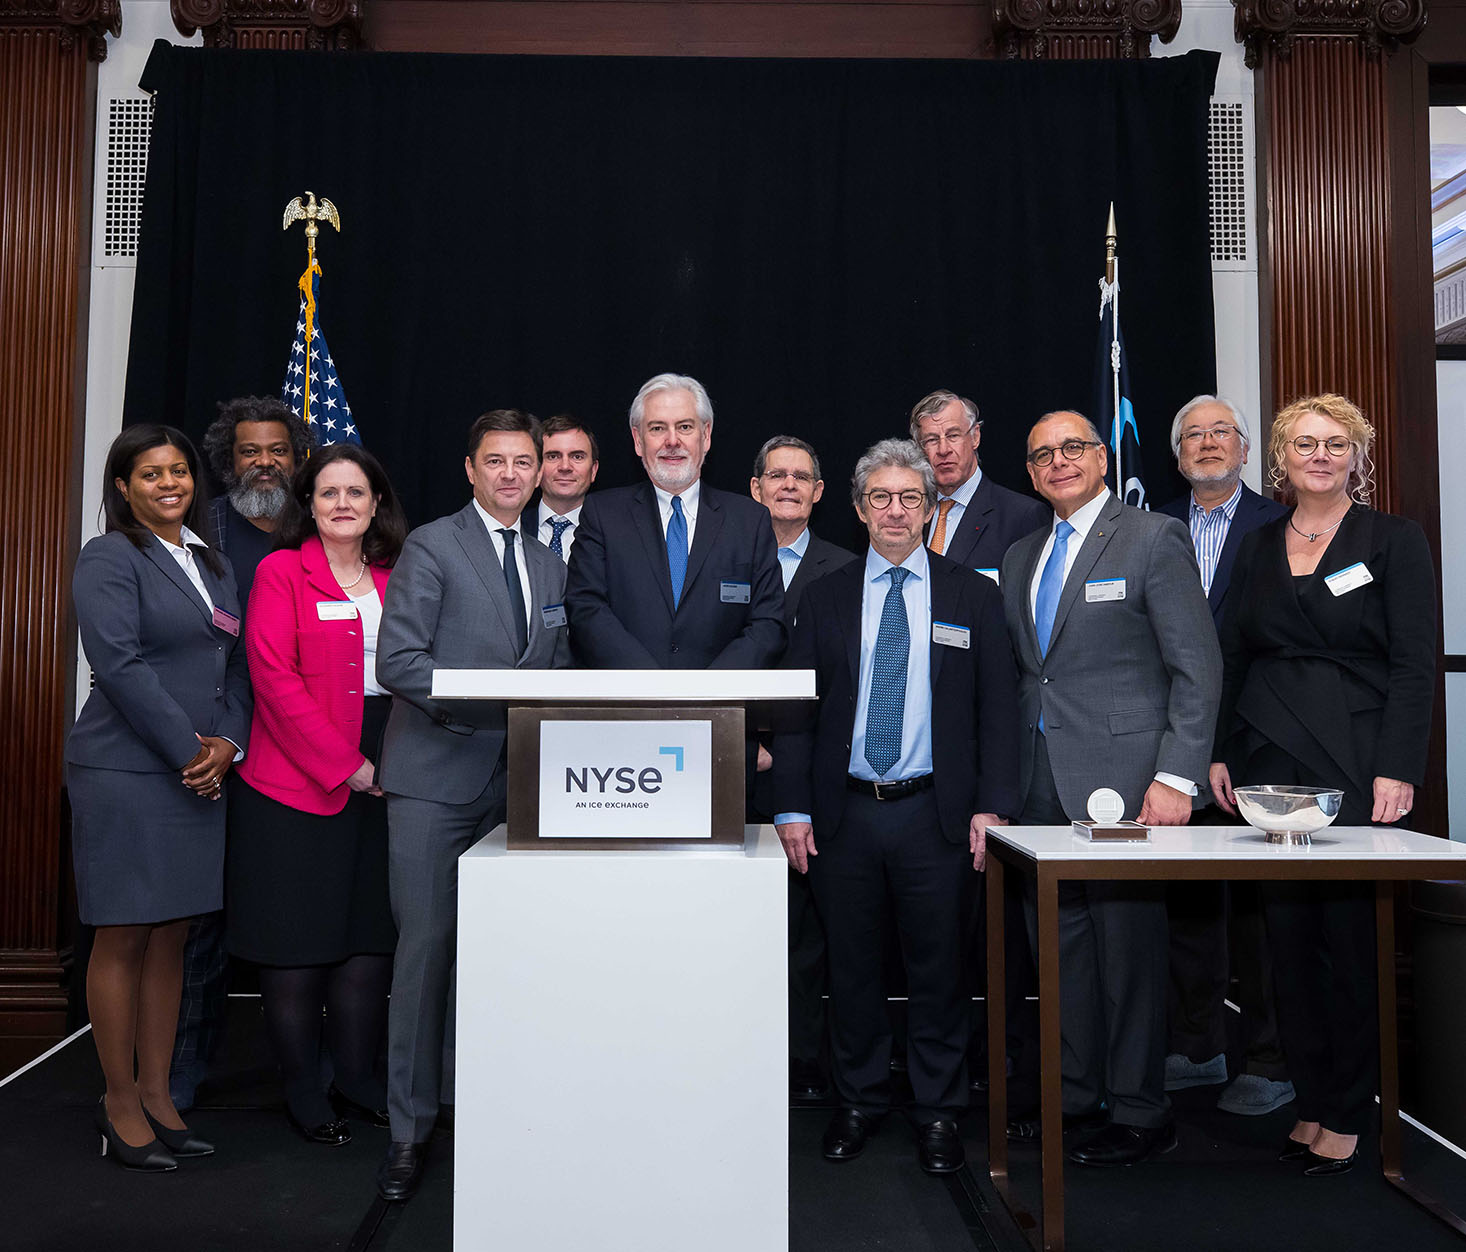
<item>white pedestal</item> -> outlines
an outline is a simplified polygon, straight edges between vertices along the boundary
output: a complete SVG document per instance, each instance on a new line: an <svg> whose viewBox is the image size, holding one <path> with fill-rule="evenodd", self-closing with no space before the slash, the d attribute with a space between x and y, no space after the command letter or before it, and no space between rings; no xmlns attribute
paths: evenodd
<svg viewBox="0 0 1466 1252"><path fill-rule="evenodd" d="M506 852L502 825L474 846L459 862L454 1252L566 1252L579 1248L604 1252L784 1252L788 1247L787 978L786 862L772 827L749 827L744 850L561 852Z"/></svg>

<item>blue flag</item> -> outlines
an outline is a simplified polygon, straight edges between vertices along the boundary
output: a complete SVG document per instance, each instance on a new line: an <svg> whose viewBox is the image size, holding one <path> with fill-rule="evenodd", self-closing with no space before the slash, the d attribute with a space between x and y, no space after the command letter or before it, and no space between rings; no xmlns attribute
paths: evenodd
<svg viewBox="0 0 1466 1252"><path fill-rule="evenodd" d="M310 428L319 447L344 442L363 444L346 398L320 322L318 291L321 269L313 259L299 281L301 299L295 336L282 390L282 399Z"/></svg>
<svg viewBox="0 0 1466 1252"><path fill-rule="evenodd" d="M1096 360L1094 422L1106 442L1109 460L1107 482L1123 502L1141 508L1149 508L1143 475L1138 428L1131 400L1130 382L1123 338L1118 323L1119 284L1118 275L1112 284L1101 280L1100 333Z"/></svg>

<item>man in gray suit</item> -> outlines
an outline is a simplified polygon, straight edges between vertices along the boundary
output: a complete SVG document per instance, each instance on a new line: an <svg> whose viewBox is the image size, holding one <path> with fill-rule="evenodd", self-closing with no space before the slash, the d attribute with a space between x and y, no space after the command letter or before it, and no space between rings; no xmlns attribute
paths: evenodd
<svg viewBox="0 0 1466 1252"><path fill-rule="evenodd" d="M392 1142L378 1174L378 1192L386 1200L406 1200L416 1191L440 1105L452 1104L457 860L476 840L506 817L506 710L500 702L434 701L430 690L436 668L556 668L570 664L563 598L565 566L521 527L520 514L541 477L542 439L539 421L515 410L495 410L479 418L471 429L465 466L474 499L458 513L423 526L410 534L386 594L377 651L377 679L396 696L384 738L379 781L388 798L390 896L398 931L389 1019L388 1098Z"/></svg>
<svg viewBox="0 0 1466 1252"><path fill-rule="evenodd" d="M1181 522L1124 505L1106 488L1107 450L1093 425L1078 413L1058 412L1043 416L1029 433L1027 461L1034 488L1053 506L1052 525L1013 544L1003 561L1001 579L1006 617L1020 667L1020 824L1062 824L1087 816L1088 798L1098 788L1112 788L1124 798L1125 816L1150 825L1184 825L1206 774L1220 692L1221 658L1188 532ZM1158 885L1100 882L1061 884L1059 909L1064 1111L1066 1124L1098 1131L1070 1152L1070 1160L1091 1165L1129 1165L1176 1143L1164 1082L1168 967L1165 898Z"/></svg>

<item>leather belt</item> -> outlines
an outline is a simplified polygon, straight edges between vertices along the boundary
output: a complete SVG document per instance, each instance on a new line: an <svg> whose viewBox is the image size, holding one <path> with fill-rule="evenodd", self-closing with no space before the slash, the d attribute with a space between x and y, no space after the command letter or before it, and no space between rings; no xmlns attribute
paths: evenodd
<svg viewBox="0 0 1466 1252"><path fill-rule="evenodd" d="M847 775L847 790L883 801L898 800L934 787L933 775L929 774L915 778L887 782L867 780Z"/></svg>

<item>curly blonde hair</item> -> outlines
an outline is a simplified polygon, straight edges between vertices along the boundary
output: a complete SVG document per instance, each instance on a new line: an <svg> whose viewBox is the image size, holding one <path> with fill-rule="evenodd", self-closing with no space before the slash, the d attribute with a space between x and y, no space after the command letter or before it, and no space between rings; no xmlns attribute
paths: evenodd
<svg viewBox="0 0 1466 1252"><path fill-rule="evenodd" d="M1346 487L1347 494L1358 503L1368 505L1375 489L1374 468L1371 451L1376 431L1357 406L1344 396L1327 393L1296 400L1276 415L1268 439L1267 458L1269 483L1285 503L1296 504L1296 491L1288 479L1284 461L1285 451L1293 436L1292 431L1298 420L1310 412L1332 420L1344 428L1351 445L1349 472Z"/></svg>

